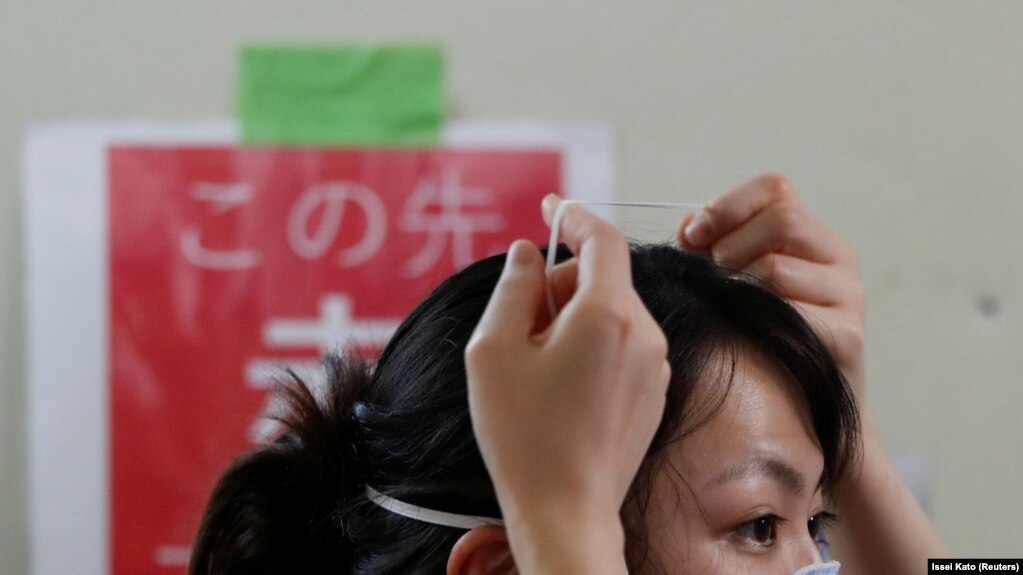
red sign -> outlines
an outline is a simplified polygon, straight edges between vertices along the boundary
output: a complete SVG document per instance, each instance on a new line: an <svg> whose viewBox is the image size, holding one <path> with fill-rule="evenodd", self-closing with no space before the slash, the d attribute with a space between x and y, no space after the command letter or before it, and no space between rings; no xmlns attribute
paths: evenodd
<svg viewBox="0 0 1023 575"><path fill-rule="evenodd" d="M323 351L348 347L371 353L380 347L403 316L441 280L472 261L503 250L517 237L544 243L547 235L538 210L543 195L561 190L559 157L556 152L371 150L349 151L129 147L112 149L109 156L110 208L111 564L113 574L182 573L201 512L215 480L233 458L273 432L259 416L265 411L270 386L285 364L309 375Z"/></svg>

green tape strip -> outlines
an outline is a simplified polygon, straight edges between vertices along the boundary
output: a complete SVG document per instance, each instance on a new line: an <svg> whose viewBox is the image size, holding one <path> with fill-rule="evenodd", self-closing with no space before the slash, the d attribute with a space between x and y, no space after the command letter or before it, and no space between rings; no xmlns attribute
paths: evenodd
<svg viewBox="0 0 1023 575"><path fill-rule="evenodd" d="M382 46L305 47L249 46L242 48L239 92L239 112L243 143L262 145L299 145L426 146L439 144L445 106L443 83L443 54L440 46L424 45L409 46L389 45Z"/></svg>

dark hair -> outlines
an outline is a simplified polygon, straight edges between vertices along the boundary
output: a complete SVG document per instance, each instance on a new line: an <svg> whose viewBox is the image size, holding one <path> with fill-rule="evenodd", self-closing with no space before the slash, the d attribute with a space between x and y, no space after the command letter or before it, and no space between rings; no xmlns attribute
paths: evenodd
<svg viewBox="0 0 1023 575"><path fill-rule="evenodd" d="M419 522L390 513L370 502L363 492L367 483L384 494L412 504L462 514L501 517L495 494L472 431L467 402L464 351L504 266L504 254L477 262L445 281L404 320L373 367L354 356L325 358L329 385L320 398L296 377L281 389L288 407L280 416L284 432L273 442L237 459L221 478L210 499L192 552L191 575L315 573L373 575L443 573L450 550L464 531ZM692 399L698 382L714 357L735 357L743 347L775 359L791 373L807 408L824 455L826 486L840 477L857 453L858 421L852 394L823 344L793 306L750 279L721 269L704 258L666 245L632 246L632 276L639 295L667 335L672 376L665 415L623 509L630 571L645 563L648 556L641 521L655 471L667 445L699 427L721 402L698 406ZM723 400L731 384L729 380L715 396ZM569 256L562 247L559 259Z"/></svg>

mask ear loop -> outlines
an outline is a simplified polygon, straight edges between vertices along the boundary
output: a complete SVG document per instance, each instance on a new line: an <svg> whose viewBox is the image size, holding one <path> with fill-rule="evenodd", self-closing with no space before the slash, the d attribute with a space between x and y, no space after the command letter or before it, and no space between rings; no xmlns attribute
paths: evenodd
<svg viewBox="0 0 1023 575"><path fill-rule="evenodd" d="M558 316L558 309L554 298L552 277L556 259L560 225L566 208L570 205L614 206L665 209L671 209L690 212L700 212L704 205L696 203L650 202L589 201L583 200L565 199L561 201L555 211L550 227L551 231L548 246L545 269L546 279L546 297L550 316L552 320Z"/></svg>
<svg viewBox="0 0 1023 575"><path fill-rule="evenodd" d="M504 526L503 519L457 514L422 507L406 503L382 494L371 486L365 485L365 494L369 501L382 508L394 514L414 520L440 526L470 530L478 527L490 525Z"/></svg>
<svg viewBox="0 0 1023 575"><path fill-rule="evenodd" d="M554 265L556 260L560 223L567 205L579 203L577 200L563 200L557 207L554 214L550 228L550 236L548 244L545 271L546 279L545 286L546 296L550 317L552 320L557 317L557 308L553 294L553 284L552 277Z"/></svg>

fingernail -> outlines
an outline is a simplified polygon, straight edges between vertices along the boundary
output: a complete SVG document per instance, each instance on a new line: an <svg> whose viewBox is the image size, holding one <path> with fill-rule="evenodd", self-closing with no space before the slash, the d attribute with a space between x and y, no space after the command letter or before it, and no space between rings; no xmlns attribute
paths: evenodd
<svg viewBox="0 0 1023 575"><path fill-rule="evenodd" d="M707 218L701 210L692 219L685 229L684 234L688 243L696 248L704 245L706 241L707 225Z"/></svg>
<svg viewBox="0 0 1023 575"><path fill-rule="evenodd" d="M528 242L520 239L514 241L509 248L508 254L506 260L508 266L518 266L528 262L528 255L527 251Z"/></svg>
<svg viewBox="0 0 1023 575"><path fill-rule="evenodd" d="M542 201L542 211L545 219L549 220L553 215L557 207L563 199L557 195L552 193L545 196Z"/></svg>

